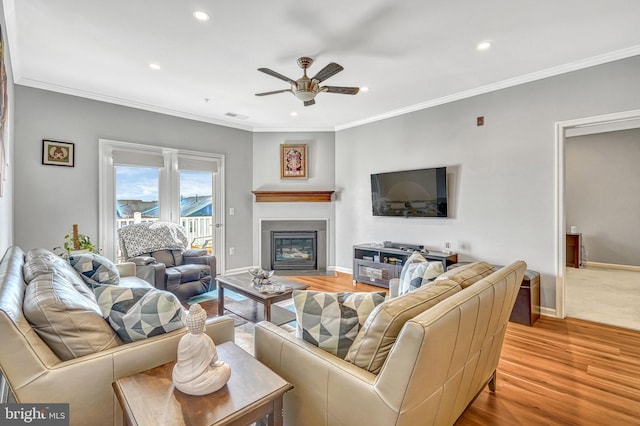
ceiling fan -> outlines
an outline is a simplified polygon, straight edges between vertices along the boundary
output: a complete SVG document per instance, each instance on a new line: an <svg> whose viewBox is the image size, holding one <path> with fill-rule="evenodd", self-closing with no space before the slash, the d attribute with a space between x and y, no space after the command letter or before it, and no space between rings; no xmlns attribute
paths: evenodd
<svg viewBox="0 0 640 426"><path fill-rule="evenodd" d="M354 95L359 92L359 87L324 86L320 86L320 83L336 74L344 69L341 65L332 62L327 65L311 78L307 77L307 70L313 62L313 59L309 57L301 57L297 59L297 63L303 70L303 76L296 80L294 80L267 68L257 68L262 72L287 82L291 85L291 89L286 89L261 93L257 93L256 96L263 96L287 92L291 93L304 102L304 106L309 106L315 104L314 98L318 93L322 92Z"/></svg>

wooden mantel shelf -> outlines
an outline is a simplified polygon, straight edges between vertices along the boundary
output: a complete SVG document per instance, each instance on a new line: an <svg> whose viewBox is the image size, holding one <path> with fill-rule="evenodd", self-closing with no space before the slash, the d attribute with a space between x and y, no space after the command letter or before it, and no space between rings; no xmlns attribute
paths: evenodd
<svg viewBox="0 0 640 426"><path fill-rule="evenodd" d="M256 202L332 202L332 196L335 191L330 191L251 191L255 194Z"/></svg>

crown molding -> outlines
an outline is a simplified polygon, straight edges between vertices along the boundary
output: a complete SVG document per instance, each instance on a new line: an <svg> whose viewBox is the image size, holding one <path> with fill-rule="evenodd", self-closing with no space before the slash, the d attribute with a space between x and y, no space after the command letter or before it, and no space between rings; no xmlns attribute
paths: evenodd
<svg viewBox="0 0 640 426"><path fill-rule="evenodd" d="M37 80L17 77L14 84L75 96L138 109L193 120L252 132L253 128L250 126L226 121L191 113L166 108L155 105L138 102L127 99L109 96L97 93L71 88L66 86L48 83Z"/></svg>
<svg viewBox="0 0 640 426"><path fill-rule="evenodd" d="M440 105L507 88L583 69L635 56L640 55L640 45L636 45L628 48L623 49L558 66L527 74L480 87L417 104L374 116L365 119L339 125L336 125L335 131L338 131L371 123Z"/></svg>

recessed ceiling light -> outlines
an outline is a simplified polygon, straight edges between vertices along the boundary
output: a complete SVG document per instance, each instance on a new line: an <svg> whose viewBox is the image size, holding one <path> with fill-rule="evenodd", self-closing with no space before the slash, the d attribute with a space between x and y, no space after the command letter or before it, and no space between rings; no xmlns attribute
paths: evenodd
<svg viewBox="0 0 640 426"><path fill-rule="evenodd" d="M298 115L299 114L295 111L294 111L289 114L293 117L294 117Z"/></svg>
<svg viewBox="0 0 640 426"><path fill-rule="evenodd" d="M197 20L202 21L207 21L211 18L210 17L206 12L202 11L195 11L194 10L193 15Z"/></svg>
<svg viewBox="0 0 640 426"><path fill-rule="evenodd" d="M484 41L477 44L477 50L487 50L492 47L492 42L488 41Z"/></svg>
<svg viewBox="0 0 640 426"><path fill-rule="evenodd" d="M360 87L360 92L368 92L369 90L369 88L367 87Z"/></svg>
<svg viewBox="0 0 640 426"><path fill-rule="evenodd" d="M151 63L150 62L149 67L154 70L159 70L161 69L160 65L159 65L155 63Z"/></svg>

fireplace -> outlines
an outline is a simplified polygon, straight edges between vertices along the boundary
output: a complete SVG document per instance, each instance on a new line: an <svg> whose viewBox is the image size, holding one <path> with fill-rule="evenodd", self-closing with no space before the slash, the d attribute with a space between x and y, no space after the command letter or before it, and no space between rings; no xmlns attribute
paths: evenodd
<svg viewBox="0 0 640 426"><path fill-rule="evenodd" d="M311 271L326 272L328 255L327 236L328 221L324 219L261 219L260 224L260 267L264 269L272 269L284 273L289 270L311 272Z"/></svg>
<svg viewBox="0 0 640 426"><path fill-rule="evenodd" d="M317 269L317 231L271 231L271 269L278 270L313 270Z"/></svg>

